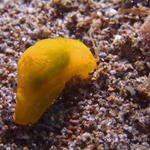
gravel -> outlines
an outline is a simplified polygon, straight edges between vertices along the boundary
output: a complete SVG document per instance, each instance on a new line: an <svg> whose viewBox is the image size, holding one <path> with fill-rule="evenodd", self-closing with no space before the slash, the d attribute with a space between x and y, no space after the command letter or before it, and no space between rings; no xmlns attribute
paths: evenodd
<svg viewBox="0 0 150 150"><path fill-rule="evenodd" d="M0 149L3 150L107 150L111 149L124 150L149 150L150 144L150 54L149 50L150 48L149 39L150 35L149 24L149 17L150 13L149 9L150 5L150 1L110 0L109 1L103 0L99 1L85 0L53 0L49 1L35 0L0 0L0 82ZM16 125L13 121L12 117L16 100L17 74L16 66L19 58L23 52L37 41L41 39L59 37L67 37L77 39L85 43L98 58L98 67L87 81L76 81L76 85L72 85L72 81L66 85L66 88L52 106L48 109L37 123L24 126ZM146 29L146 35L144 29Z"/></svg>

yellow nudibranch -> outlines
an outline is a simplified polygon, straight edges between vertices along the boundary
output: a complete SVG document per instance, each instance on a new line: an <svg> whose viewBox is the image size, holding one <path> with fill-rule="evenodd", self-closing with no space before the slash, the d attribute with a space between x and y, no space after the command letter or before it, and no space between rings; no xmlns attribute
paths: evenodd
<svg viewBox="0 0 150 150"><path fill-rule="evenodd" d="M53 39L46 39L38 41L36 44L30 47L24 52L19 60L17 67L18 74L17 77L17 87L16 100L15 111L13 117L15 123L22 125L26 125L30 123L35 123L41 116L46 110L55 100L57 98L64 88L66 83L72 78L76 76L80 77L81 79L85 79L89 77L89 73L96 68L96 60L93 56L89 49L81 42L77 40L66 38L55 38Z"/></svg>

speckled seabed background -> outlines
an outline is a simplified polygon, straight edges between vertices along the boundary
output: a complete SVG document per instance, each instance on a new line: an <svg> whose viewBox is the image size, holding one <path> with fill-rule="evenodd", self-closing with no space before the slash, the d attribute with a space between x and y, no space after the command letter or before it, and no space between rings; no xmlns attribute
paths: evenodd
<svg viewBox="0 0 150 150"><path fill-rule="evenodd" d="M13 0L0 0L0 150L149 150L150 144L150 57L150 19L147 19L150 13L150 4L149 0L144 1L140 0L134 2L129 0L102 0L98 1L90 0ZM26 126L19 126L14 123L12 117L16 100L17 74L16 66L19 58L26 48L32 45L37 41L41 39L59 37L67 37L77 39L85 43L91 50L94 56L94 51L98 51L99 59L98 66L94 73L92 78L85 82L76 82L76 85L69 83L63 92L53 105L48 109L37 123Z"/></svg>

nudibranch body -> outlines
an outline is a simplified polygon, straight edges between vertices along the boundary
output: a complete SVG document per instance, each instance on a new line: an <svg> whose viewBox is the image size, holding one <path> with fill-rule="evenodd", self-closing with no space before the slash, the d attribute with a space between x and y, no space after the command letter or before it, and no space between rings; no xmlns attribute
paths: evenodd
<svg viewBox="0 0 150 150"><path fill-rule="evenodd" d="M19 60L17 67L18 74L17 77L17 85L16 102L14 116L13 116L15 123L25 125L30 123L34 123L38 120L48 107L52 104L62 91L64 89L65 85L69 80L75 76L79 76L81 79L85 79L89 77L89 73L96 68L96 61L89 49L81 42L79 41L67 38L55 38L53 39L46 39L38 41L36 44L30 47L24 52Z"/></svg>

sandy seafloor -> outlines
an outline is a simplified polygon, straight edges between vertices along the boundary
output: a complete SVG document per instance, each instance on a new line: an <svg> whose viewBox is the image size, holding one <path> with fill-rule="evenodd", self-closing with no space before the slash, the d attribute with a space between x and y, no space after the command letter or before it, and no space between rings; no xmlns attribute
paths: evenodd
<svg viewBox="0 0 150 150"><path fill-rule="evenodd" d="M150 56L150 18L144 27L142 26L149 14L150 8L150 4L149 0L142 1L142 0L133 1L127 0L73 0L13 0L0 0L0 150L146 150L150 149ZM14 111L14 107L16 99L17 73L16 67L19 58L23 52L37 41L41 39L59 37L67 37L77 39L81 41L90 48L94 56L94 51L98 51L99 59L98 66L92 78L85 82L79 82L75 85L68 84L64 91L51 107L47 110L36 124L31 124L27 126L19 126L14 123L12 117Z"/></svg>

